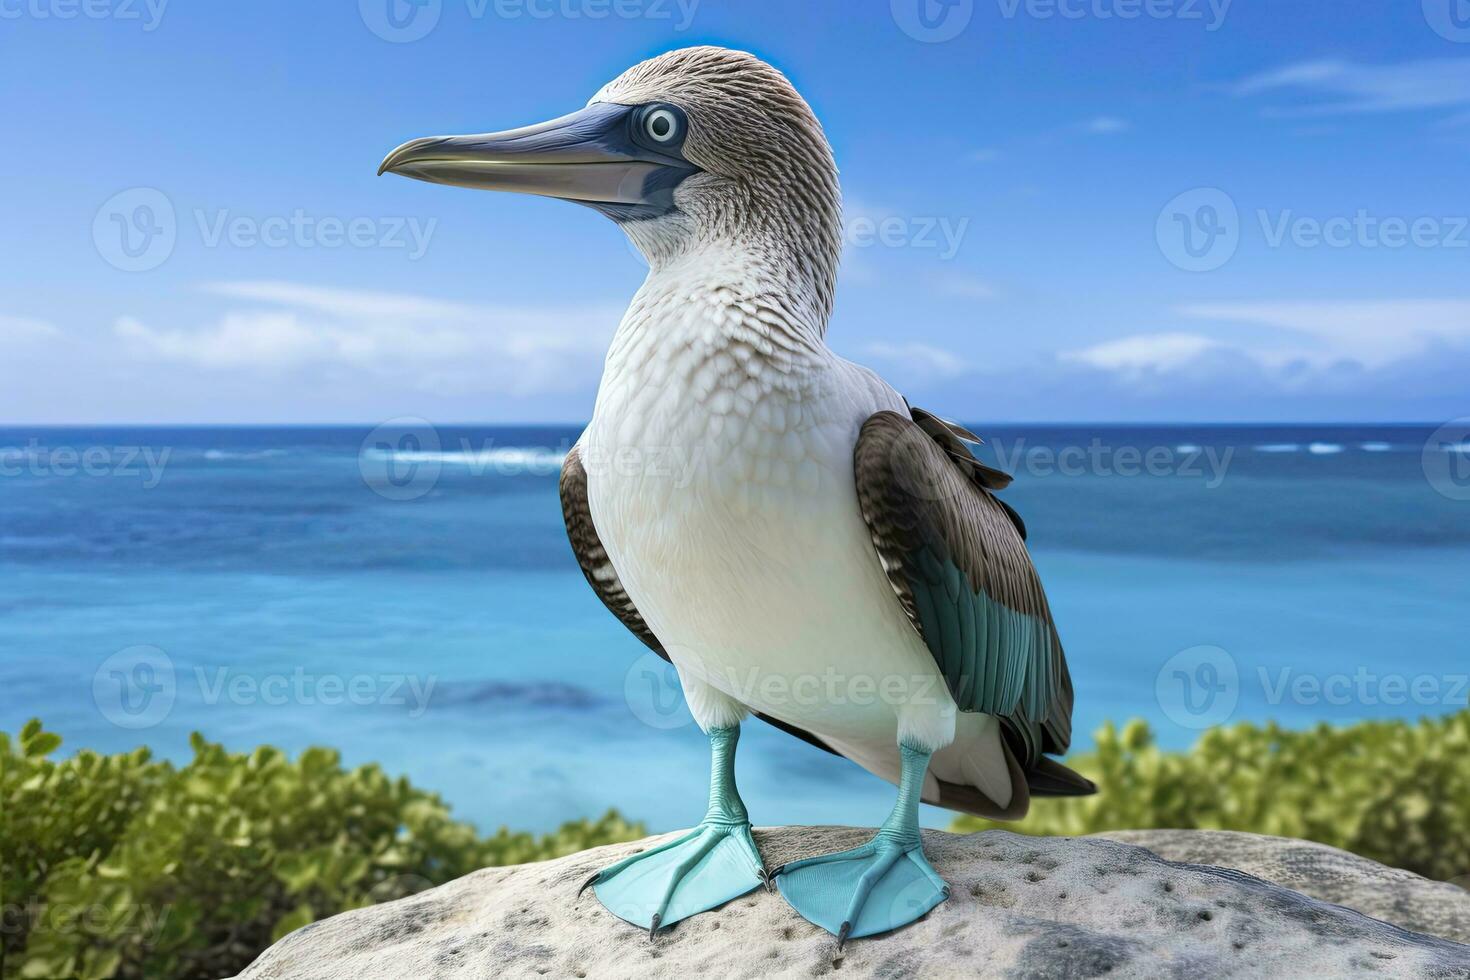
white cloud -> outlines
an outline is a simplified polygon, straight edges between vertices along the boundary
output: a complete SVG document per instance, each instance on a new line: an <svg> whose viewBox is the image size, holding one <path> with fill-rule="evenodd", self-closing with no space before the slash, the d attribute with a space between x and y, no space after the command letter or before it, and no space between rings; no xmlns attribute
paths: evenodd
<svg viewBox="0 0 1470 980"><path fill-rule="evenodd" d="M1277 364L1296 359L1320 365L1340 360L1352 360L1372 369L1421 354L1438 344L1456 345L1470 341L1470 300L1388 300L1384 301L1315 301L1195 304L1182 307L1177 312L1192 319L1258 325L1287 332L1277 344L1241 348L1265 364Z"/></svg>
<svg viewBox="0 0 1470 980"><path fill-rule="evenodd" d="M34 345L40 342L60 338L62 333L50 323L33 318L0 314L0 344L7 346Z"/></svg>
<svg viewBox="0 0 1470 980"><path fill-rule="evenodd" d="M942 294L965 298L986 300L995 298L998 294L996 289L990 282L962 273L946 273L930 276L930 281L935 289Z"/></svg>
<svg viewBox="0 0 1470 980"><path fill-rule="evenodd" d="M917 342L895 343L876 341L864 345L863 352L876 360L884 362L909 375L924 379L945 379L955 377L968 370L968 364L951 352L933 346Z"/></svg>
<svg viewBox="0 0 1470 980"><path fill-rule="evenodd" d="M1255 364L1267 377L1299 384L1306 373L1340 371L1345 365L1368 371L1384 370L1441 349L1470 349L1470 300L1392 300L1388 301L1279 302L1197 304L1180 307L1175 313L1188 319L1267 328L1267 333L1244 340L1183 331L1131 335L1060 354L1060 361L1130 376L1196 370L1206 363Z"/></svg>
<svg viewBox="0 0 1470 980"><path fill-rule="evenodd" d="M398 380L426 391L529 393L567 391L595 385L604 353L621 313L611 306L529 308L455 303L409 294L333 289L278 282L209 283L207 292L249 304L248 308L227 310L214 322L201 327L158 328L131 317L119 318L113 332L140 356L221 371L351 370Z"/></svg>
<svg viewBox="0 0 1470 980"><path fill-rule="evenodd" d="M208 282L201 287L209 293L275 305L298 307L336 316L362 316L398 318L414 320L471 316L477 309L473 306L413 295L364 290L339 289L278 281L264 281Z"/></svg>
<svg viewBox="0 0 1470 980"><path fill-rule="evenodd" d="M1381 65L1367 65L1344 61L1328 60L1294 64L1246 78L1229 88L1233 94L1244 97L1283 91L1295 92L1329 100L1274 110L1278 114L1301 115L1394 112L1470 105L1470 58L1420 60Z"/></svg>
<svg viewBox="0 0 1470 980"><path fill-rule="evenodd" d="M1065 362L1081 364L1104 370L1126 373L1175 370L1211 351L1220 349L1223 345L1207 337L1184 333L1154 333L1128 336L1081 349L1062 353L1059 358Z"/></svg>
<svg viewBox="0 0 1470 980"><path fill-rule="evenodd" d="M1128 121L1117 117L1104 115L1095 117L1082 124L1082 128L1089 133L1097 135L1111 135L1125 132L1132 128Z"/></svg>

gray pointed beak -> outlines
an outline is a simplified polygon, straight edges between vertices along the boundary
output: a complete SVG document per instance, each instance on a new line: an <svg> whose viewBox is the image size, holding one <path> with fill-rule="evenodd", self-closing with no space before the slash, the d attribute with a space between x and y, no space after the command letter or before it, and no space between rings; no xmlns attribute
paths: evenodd
<svg viewBox="0 0 1470 980"><path fill-rule="evenodd" d="M651 151L633 141L628 130L632 107L600 103L555 120L505 132L472 135L419 138L403 144L386 156L378 171L447 185L541 195L574 201L632 217L645 217L671 210L673 187L698 168L677 156Z"/></svg>

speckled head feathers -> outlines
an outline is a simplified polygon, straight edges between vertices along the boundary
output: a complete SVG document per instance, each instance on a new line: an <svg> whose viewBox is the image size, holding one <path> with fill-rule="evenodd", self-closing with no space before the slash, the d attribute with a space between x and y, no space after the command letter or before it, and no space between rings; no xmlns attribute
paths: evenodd
<svg viewBox="0 0 1470 980"><path fill-rule="evenodd" d="M658 251L687 247L690 239L756 242L765 250L775 249L819 294L820 305L829 311L841 241L840 196L832 150L815 115L783 73L749 53L711 46L674 50L634 66L598 92L591 101L633 105L667 101L686 111L690 129L682 153L705 172L684 182L676 194L681 220L651 223L662 227L628 229L631 236L656 261Z"/></svg>

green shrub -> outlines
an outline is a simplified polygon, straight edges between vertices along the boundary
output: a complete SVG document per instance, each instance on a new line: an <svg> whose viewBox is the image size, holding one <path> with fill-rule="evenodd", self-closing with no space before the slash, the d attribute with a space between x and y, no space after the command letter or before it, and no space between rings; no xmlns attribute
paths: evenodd
<svg viewBox="0 0 1470 980"><path fill-rule="evenodd" d="M194 760L181 767L152 760L147 749L107 757L87 750L61 762L50 759L62 740L32 720L15 740L0 734L0 977L218 977L236 974L274 940L295 928L334 913L414 893L482 867L541 860L643 835L643 829L609 813L598 821L576 821L545 837L503 830L483 838L468 824L453 820L441 799L371 765L345 771L336 751L308 748L294 761L268 746L242 756L193 735Z"/></svg>
<svg viewBox="0 0 1470 980"><path fill-rule="evenodd" d="M1324 724L1300 732L1274 725L1243 724L1206 731L1187 753L1161 751L1146 723L1134 720L1119 731L1110 722L1097 733L1095 750L1068 763L1097 782L1101 792L1093 797L1036 800L1028 819L1012 825L963 816L952 827L959 832L999 828L1040 835L1081 835L1117 829L1225 829L1308 839L1328 844L1439 880L1470 876L1470 711L1418 722L1374 721L1339 728Z"/></svg>

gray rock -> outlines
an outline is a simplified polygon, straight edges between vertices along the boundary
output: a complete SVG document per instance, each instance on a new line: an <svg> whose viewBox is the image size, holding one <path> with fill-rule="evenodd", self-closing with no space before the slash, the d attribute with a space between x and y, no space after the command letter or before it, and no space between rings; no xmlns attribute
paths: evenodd
<svg viewBox="0 0 1470 980"><path fill-rule="evenodd" d="M1229 867L1333 904L1342 905L1409 930L1470 944L1470 892L1453 884L1430 880L1405 870L1385 866L1349 852L1318 843L1294 839L1226 831L1146 830L1107 832L1095 836L1142 846L1170 861Z"/></svg>
<svg viewBox="0 0 1470 980"><path fill-rule="evenodd" d="M851 942L840 954L831 936L802 920L778 895L758 891L677 925L651 943L646 932L611 917L589 891L578 898L577 889L593 871L663 838L599 848L550 862L485 870L400 901L349 912L291 933L262 955L238 980L384 980L545 975L555 977L738 977L852 975L865 977L952 976L1039 978L1353 977L1470 979L1470 946L1417 934L1230 869L1169 861L1142 847L1096 838L1030 838L996 830L965 836L925 831L926 853L951 886L953 896L922 920L896 933ZM857 845L872 835L869 829L792 827L758 830L755 835L768 865Z"/></svg>

